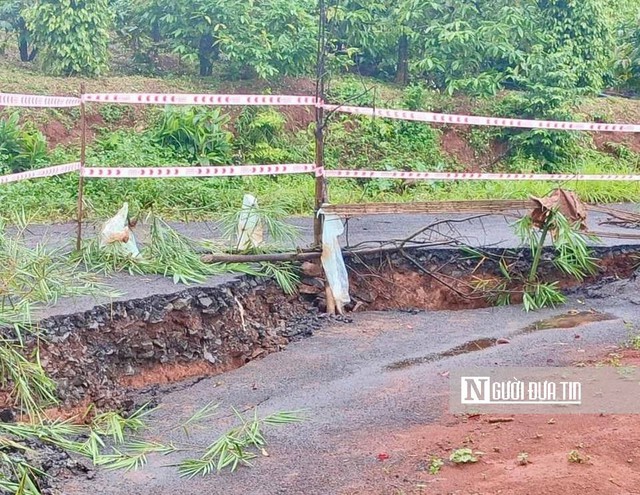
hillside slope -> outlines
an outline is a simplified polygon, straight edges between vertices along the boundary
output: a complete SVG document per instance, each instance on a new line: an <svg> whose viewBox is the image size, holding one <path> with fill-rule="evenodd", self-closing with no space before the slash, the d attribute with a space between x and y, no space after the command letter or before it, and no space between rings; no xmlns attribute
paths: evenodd
<svg viewBox="0 0 640 495"><path fill-rule="evenodd" d="M633 173L640 171L640 135L608 133L579 134L549 133L570 136L546 145L547 136L533 136L534 141L525 148L532 134L496 128L418 124L335 114L327 127L327 166L331 168L372 168L381 170L550 172ZM283 196L272 192L286 190L286 206L293 214L312 211L313 181L306 177L282 177L275 181L268 178L245 179L217 180L216 185L199 180L165 181L160 185L147 181L121 181L106 189L103 181L88 184L89 215L104 216L125 198L140 209L153 207L167 216L207 218L219 209L210 203L209 196L214 190L223 204L237 204L247 187L270 202ZM94 80L47 77L27 66L0 60L0 87L3 92L78 96L83 85L86 92L125 92L314 95L315 82L307 78L286 78L275 81L220 81L213 78L175 77L111 76ZM184 156L158 143L157 128L166 110L161 106L98 105L90 103L87 107L88 141L88 162L93 165L116 166L145 166L188 163ZM281 107L267 114L246 112L238 106L221 109L230 118L226 128L232 132L228 163L300 163L313 161L313 138L310 127L314 120L313 107ZM330 81L327 100L338 103L404 109L409 104L426 111L477 115L501 116L502 106L514 93L504 92L492 98L452 97L424 89L406 88L350 76ZM390 201L429 199L520 198L533 194L545 194L554 184L528 183L409 183L398 181L355 182L342 180L330 183L333 202ZM46 137L49 155L42 165L77 160L81 132L78 108L70 109L17 109L22 124L39 129ZM72 176L3 187L0 200L22 208L46 207L46 212L35 216L60 220L73 217L75 181ZM613 97L584 99L574 111L574 119L599 122L640 123L640 101ZM588 201L634 201L640 198L640 187L635 183L566 183ZM536 148L538 142L555 152L554 146L564 153L552 164ZM247 127L270 135L256 138L246 134ZM17 110L4 108L1 114L6 117ZM245 123L239 128L238 118Z"/></svg>

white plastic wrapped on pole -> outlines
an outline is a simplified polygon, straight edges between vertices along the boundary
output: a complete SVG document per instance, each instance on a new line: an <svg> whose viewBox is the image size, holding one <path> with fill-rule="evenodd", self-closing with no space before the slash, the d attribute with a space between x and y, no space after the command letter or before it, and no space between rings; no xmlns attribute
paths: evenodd
<svg viewBox="0 0 640 495"><path fill-rule="evenodd" d="M128 203L125 202L120 210L104 224L100 233L100 245L101 247L118 242L122 244L125 250L133 257L138 257L140 254L135 239L128 222Z"/></svg>
<svg viewBox="0 0 640 495"><path fill-rule="evenodd" d="M342 315L344 306L350 302L348 274L346 268L338 239L338 237L344 233L344 226L340 216L330 214L324 216L324 220L322 236L322 253L321 260L336 311ZM328 297L328 311L331 312L330 307L330 301Z"/></svg>
<svg viewBox="0 0 640 495"><path fill-rule="evenodd" d="M249 194L244 194L242 208L239 217L237 231L237 249L240 251L246 251L250 249L260 247L263 243L264 239L263 232L263 225L257 210L258 206L257 199L253 196Z"/></svg>

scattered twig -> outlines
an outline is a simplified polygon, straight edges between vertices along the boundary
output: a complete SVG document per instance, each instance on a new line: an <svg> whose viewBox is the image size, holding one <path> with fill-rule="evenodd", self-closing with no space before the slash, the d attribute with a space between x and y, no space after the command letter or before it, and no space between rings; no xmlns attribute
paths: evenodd
<svg viewBox="0 0 640 495"><path fill-rule="evenodd" d="M507 417L503 418L490 418L488 419L488 423L492 424L503 423L513 422L514 420L514 418L510 418Z"/></svg>

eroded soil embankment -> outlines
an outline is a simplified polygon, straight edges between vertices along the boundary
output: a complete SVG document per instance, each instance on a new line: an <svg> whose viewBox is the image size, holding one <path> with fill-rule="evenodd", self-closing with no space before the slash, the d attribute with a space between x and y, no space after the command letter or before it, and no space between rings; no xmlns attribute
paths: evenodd
<svg viewBox="0 0 640 495"><path fill-rule="evenodd" d="M93 403L100 407L120 406L127 395L127 389L172 382L196 376L212 375L238 367L259 356L282 349L290 340L310 334L320 323L315 312L297 296L287 296L274 284L246 279L216 287L188 289L172 295L153 295L146 298L98 306L87 312L49 318L40 322L40 328L46 339L41 345L41 360L48 373L58 384L58 394L65 407Z"/></svg>
<svg viewBox="0 0 640 495"><path fill-rule="evenodd" d="M522 299L521 285L516 281L526 278L531 265L531 254L529 250L515 250L493 249L483 250L484 256L480 257L454 249L410 251L360 259L355 258L349 261L350 283L353 306L362 311L393 310L452 310L475 309L489 306L488 295L481 287L491 287L505 280L499 264L503 259L514 281L508 285L512 291L511 303L520 303ZM630 277L640 266L640 248L636 246L594 248L592 255L598 259L598 272L581 282L561 272L552 262L553 254L551 248L545 251L538 273L541 281L556 282L566 293Z"/></svg>
<svg viewBox="0 0 640 495"><path fill-rule="evenodd" d="M304 276L301 295L287 296L273 283L244 279L216 287L188 289L172 295L151 295L146 298L98 306L87 312L48 318L39 323L44 339L39 342L42 364L58 385L58 394L65 412L90 403L102 408L133 405L130 389L142 389L195 377L213 375L239 367L251 360L282 349L293 339L309 335L323 323L318 309L323 307L323 290L311 291L309 287L322 287L321 279ZM430 310L479 308L490 305L485 296L474 288L474 280L499 278L500 272L497 260L504 251L492 251L492 256L481 259L467 256L459 250L420 250L350 259L348 263L353 301L350 309L358 311L371 310L425 309ZM585 283L590 285L631 276L638 264L638 247L597 248L594 254L601 259L600 272ZM566 290L580 285L574 280L562 277L548 260L542 264L541 273L545 280L558 280ZM530 255L526 250L508 253L512 271L525 272L530 264Z"/></svg>

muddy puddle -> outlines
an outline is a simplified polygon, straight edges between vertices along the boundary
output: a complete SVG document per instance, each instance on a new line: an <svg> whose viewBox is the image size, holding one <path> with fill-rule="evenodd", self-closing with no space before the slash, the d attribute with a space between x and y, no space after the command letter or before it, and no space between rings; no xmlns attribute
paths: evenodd
<svg viewBox="0 0 640 495"><path fill-rule="evenodd" d="M592 311L583 311L579 312L572 312L552 317L538 321L522 329L519 334L534 332L547 329L564 329L575 328L586 324L605 321L610 321L620 319L616 316L608 313L603 313Z"/></svg>
<svg viewBox="0 0 640 495"><path fill-rule="evenodd" d="M571 312L554 316L534 323L511 335L516 336L541 331L555 329L566 329L573 328L592 323L617 320L620 317L607 313L602 313L594 311L584 311L580 312ZM387 366L385 370L392 371L404 369L414 366L441 360L447 358L480 351L502 344L509 344L508 340L504 338L500 339L492 338L483 338L470 341L440 353L433 353L423 356L401 360Z"/></svg>
<svg viewBox="0 0 640 495"><path fill-rule="evenodd" d="M499 339L489 338L484 338L468 342L461 345L440 353L433 353L421 357L405 359L389 365L386 369L391 371L403 369L414 366L464 354L480 351L494 346L498 344Z"/></svg>

